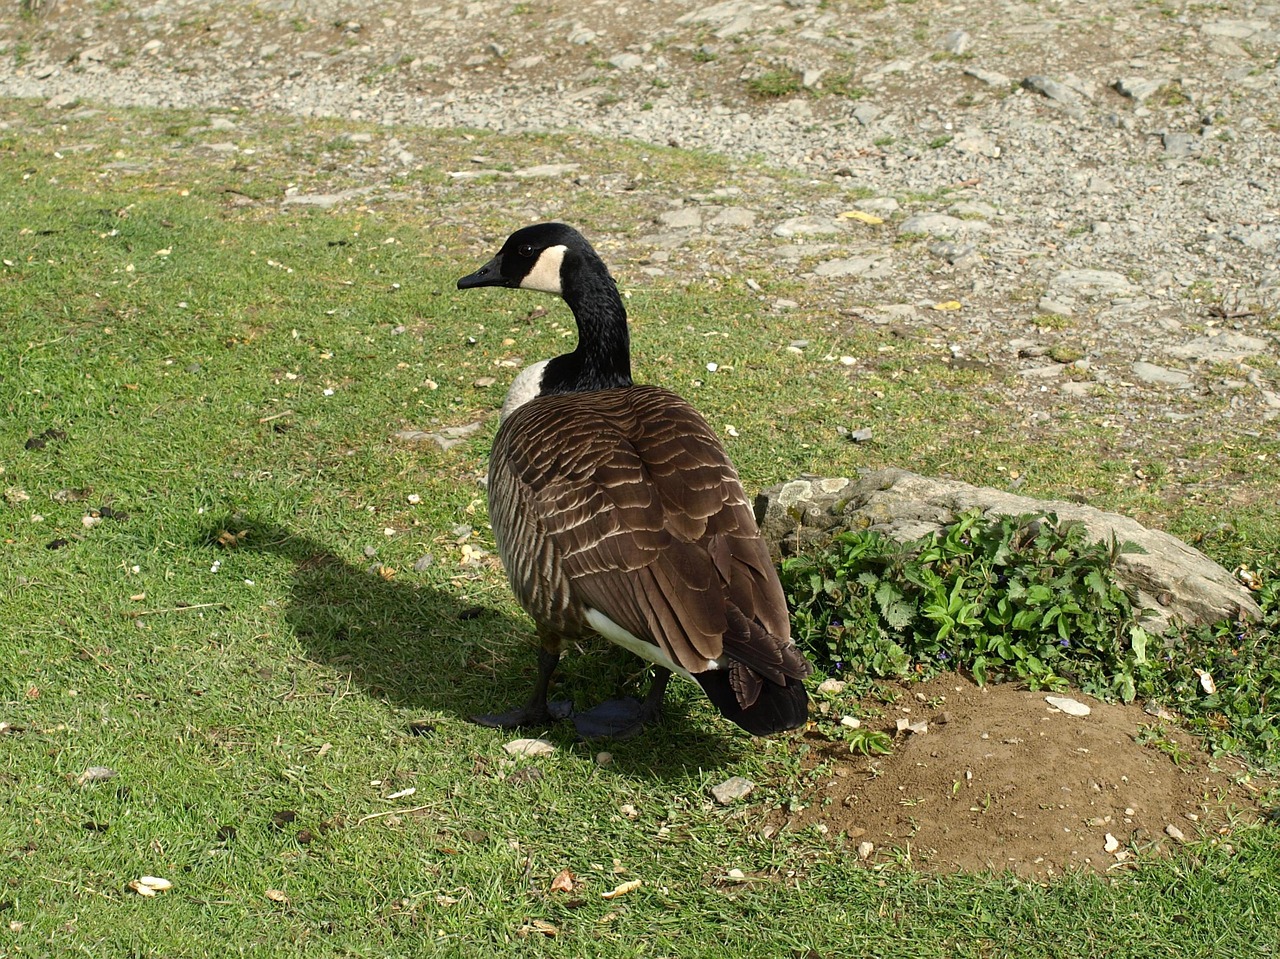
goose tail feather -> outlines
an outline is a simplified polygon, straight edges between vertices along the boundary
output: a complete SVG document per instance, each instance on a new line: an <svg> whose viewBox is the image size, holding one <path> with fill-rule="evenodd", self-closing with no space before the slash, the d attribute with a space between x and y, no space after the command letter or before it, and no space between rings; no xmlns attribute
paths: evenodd
<svg viewBox="0 0 1280 959"><path fill-rule="evenodd" d="M706 670L693 676L708 698L726 718L753 735L762 736L793 729L802 726L808 719L808 697L802 678L788 675L781 684L764 679L736 661L726 668ZM740 702L740 691L749 690L756 693L746 707Z"/></svg>

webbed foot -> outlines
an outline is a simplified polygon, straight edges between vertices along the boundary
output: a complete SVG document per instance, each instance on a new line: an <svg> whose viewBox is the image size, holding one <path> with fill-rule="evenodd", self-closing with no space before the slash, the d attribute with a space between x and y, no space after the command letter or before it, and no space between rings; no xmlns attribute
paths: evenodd
<svg viewBox="0 0 1280 959"><path fill-rule="evenodd" d="M604 702L586 711L574 714L572 718L577 733L584 739L627 739L636 736L647 726L651 725L660 718L660 710L648 707L648 699L644 702L629 697Z"/></svg>

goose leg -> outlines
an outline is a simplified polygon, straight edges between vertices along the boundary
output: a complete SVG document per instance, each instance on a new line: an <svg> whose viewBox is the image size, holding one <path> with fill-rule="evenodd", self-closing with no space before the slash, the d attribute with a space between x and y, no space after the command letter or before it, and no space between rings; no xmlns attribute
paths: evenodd
<svg viewBox="0 0 1280 959"><path fill-rule="evenodd" d="M646 727L660 721L665 690L671 677L670 671L661 667L655 667L655 676L649 691L643 701L630 697L604 702L584 712L575 714L573 720L577 732L583 739L628 739L638 734Z"/></svg>
<svg viewBox="0 0 1280 959"><path fill-rule="evenodd" d="M553 718L548 706L547 698L550 681L560 657L560 651L544 643L538 654L538 673L534 688L528 701L522 706L502 713L474 715L470 718L479 725L505 729L549 725Z"/></svg>

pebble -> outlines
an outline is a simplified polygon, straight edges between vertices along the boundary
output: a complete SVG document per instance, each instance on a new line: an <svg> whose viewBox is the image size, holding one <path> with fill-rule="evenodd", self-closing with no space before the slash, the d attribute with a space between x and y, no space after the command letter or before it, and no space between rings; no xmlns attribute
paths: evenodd
<svg viewBox="0 0 1280 959"><path fill-rule="evenodd" d="M856 257L832 260L818 264L813 270L816 275L824 277L846 277L855 276L875 279L889 276L893 270L888 255L875 255L877 256Z"/></svg>
<svg viewBox="0 0 1280 959"><path fill-rule="evenodd" d="M1051 695L1045 697L1045 701L1054 708L1070 716L1079 717L1089 716L1091 708L1085 704L1068 697Z"/></svg>
<svg viewBox="0 0 1280 959"><path fill-rule="evenodd" d="M962 28L951 31L944 36L941 43L941 48L946 52L957 56L967 53L972 46L972 36Z"/></svg>
<svg viewBox="0 0 1280 959"><path fill-rule="evenodd" d="M1130 366L1135 377L1142 382L1151 385L1169 386L1182 388L1190 386L1192 381L1188 374L1144 361L1137 361Z"/></svg>
<svg viewBox="0 0 1280 959"><path fill-rule="evenodd" d="M734 776L711 788L712 793L716 801L722 805L728 805L744 798L752 792L756 786L754 782L742 777Z"/></svg>
<svg viewBox="0 0 1280 959"><path fill-rule="evenodd" d="M1156 93L1163 85L1163 81L1159 80L1140 77L1123 77L1114 82L1113 86L1115 90L1124 96L1140 103Z"/></svg>

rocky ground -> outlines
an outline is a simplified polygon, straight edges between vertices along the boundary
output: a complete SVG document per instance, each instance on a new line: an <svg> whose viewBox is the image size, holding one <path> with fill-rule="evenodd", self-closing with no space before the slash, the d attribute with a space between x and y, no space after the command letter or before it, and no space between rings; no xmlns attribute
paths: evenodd
<svg viewBox="0 0 1280 959"><path fill-rule="evenodd" d="M679 271L702 275L749 261L801 282L814 304L844 321L894 324L930 341L949 362L999 369L1012 430L1033 431L1062 417L1090 415L1136 457L1185 457L1185 435L1280 437L1280 4L1230 0L1214 3L818 0L730 0L710 6L693 0L478 0L468 3L351 0L121 3L110 0L11 0L0 9L0 95L39 98L52 116L80 104L171 106L210 111L232 142L278 113L359 120L386 132L362 137L360 163L379 184L417 162L404 140L412 128L466 126L505 132L572 130L758 159L810 176L812 195L758 175L711 195L674 196L659 184L628 184L641 227L609 243L631 279ZM927 833L928 861L954 865L1013 864L1022 871L1117 864L1102 834L1116 835L1121 853L1201 819L1197 796L1221 795L1245 803L1188 743L1172 752L1136 745L1142 711L1102 709L1080 722L1111 725L1053 762L1083 758L1054 783L1071 797L1025 799L1046 768L1039 729L1061 720L1026 693L1000 729L988 698L962 689L949 693L947 742L933 732L867 773L858 759L836 759L827 797L851 814L829 828L898 847L945 805L960 817ZM976 856L993 806L1022 837L1016 846ZM761 310L786 312L797 304L762 294ZM992 776L980 803L964 774ZM920 782L930 748L940 780ZM872 800L893 813L873 821L862 813ZM854 779L868 798L846 803Z"/></svg>
<svg viewBox="0 0 1280 959"><path fill-rule="evenodd" d="M651 188L635 212L649 226L618 252L658 271L705 273L751 260L805 281L832 314L901 326L929 338L949 361L1013 373L1006 400L1030 431L1068 411L1089 413L1136 457L1170 455L1190 429L1213 439L1225 427L1273 438L1280 409L1280 5L1234 0L1211 5L1188 3L817 0L732 0L708 6L688 0L439 3L269 0L254 3L165 0L146 5L88 0L26 0L5 4L0 21L0 94L40 98L54 111L82 101L239 111L241 136L273 111L375 122L388 132L367 146L360 162L376 177L415 164L403 132L413 127L475 127L507 132L572 130L766 159L841 189L782 193L764 177L708 196L671 196Z"/></svg>

